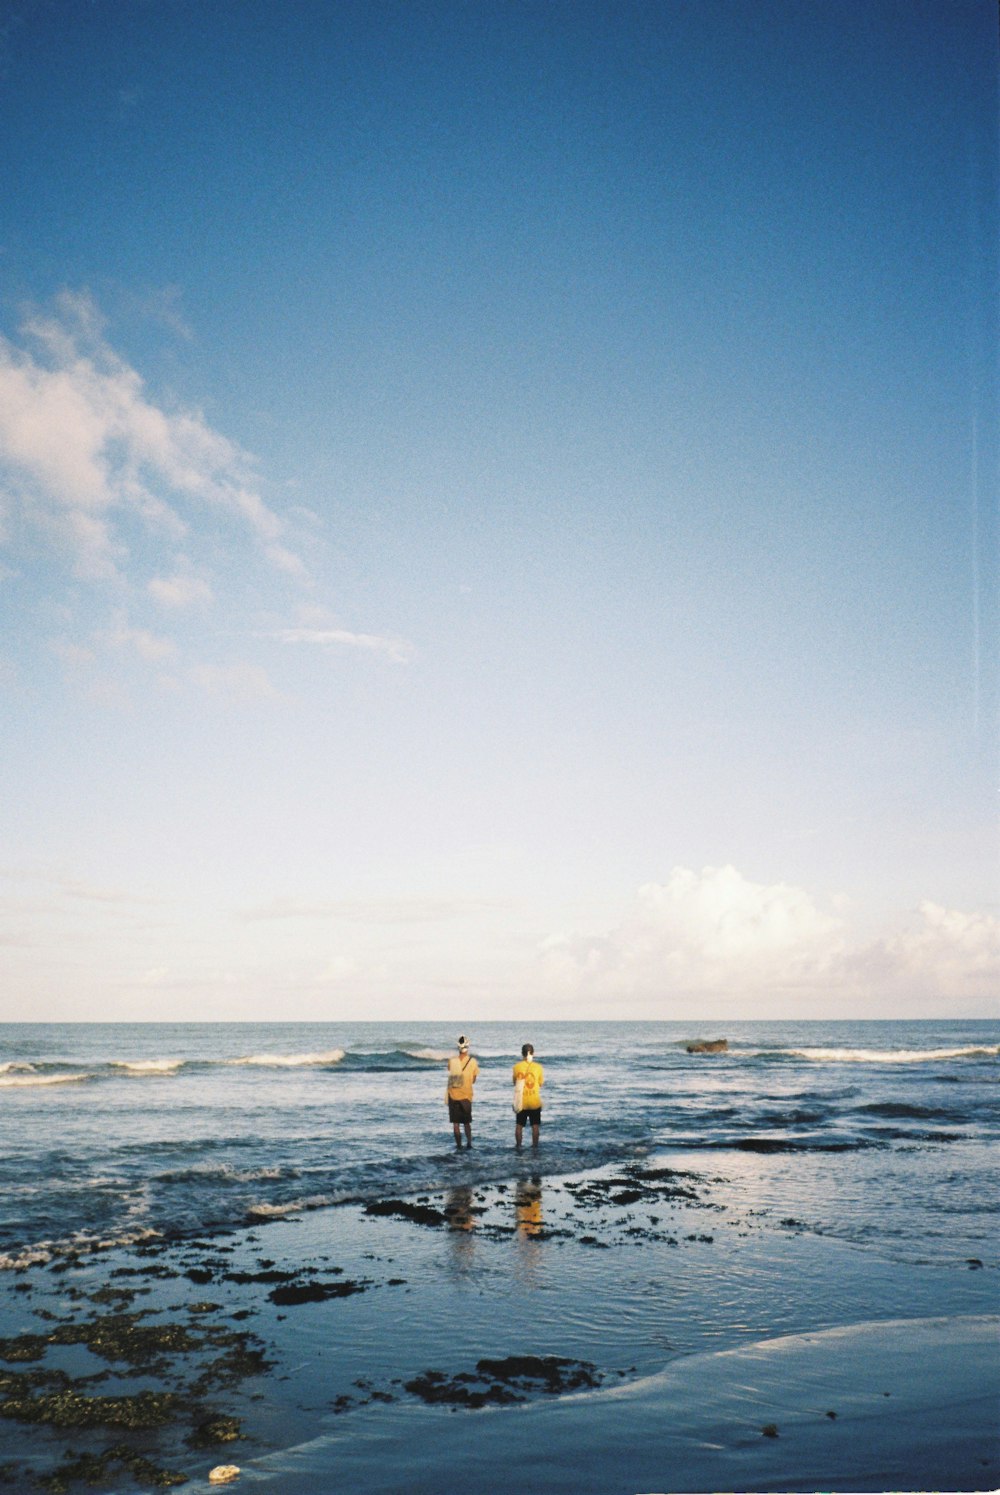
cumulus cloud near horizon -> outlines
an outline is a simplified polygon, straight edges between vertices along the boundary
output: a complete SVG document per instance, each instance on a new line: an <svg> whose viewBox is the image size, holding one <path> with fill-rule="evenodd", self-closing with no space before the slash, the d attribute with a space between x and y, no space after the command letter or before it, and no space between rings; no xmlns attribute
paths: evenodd
<svg viewBox="0 0 1000 1495"><path fill-rule="evenodd" d="M732 1001L776 999L785 1006L827 997L831 1006L887 1002L956 1002L995 999L1000 983L1000 919L985 913L962 913L925 900L906 923L875 940L858 941L843 914L824 909L808 891L786 883L756 884L730 865L700 870L675 867L666 882L642 885L624 919L609 932L592 935L560 935L547 940L541 953L553 987L565 995L646 1004L651 1015L668 1015L670 1001L691 996Z"/></svg>

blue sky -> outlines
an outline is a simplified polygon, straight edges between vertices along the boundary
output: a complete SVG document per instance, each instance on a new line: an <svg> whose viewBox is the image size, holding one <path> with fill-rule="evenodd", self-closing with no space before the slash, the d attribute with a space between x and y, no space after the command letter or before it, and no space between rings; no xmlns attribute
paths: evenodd
<svg viewBox="0 0 1000 1495"><path fill-rule="evenodd" d="M0 683L5 794L0 812L0 1018L665 1017L995 1014L1000 958L997 816L997 45L994 7L985 1L554 3L49 3L21 0L0 26L0 127L7 182L0 204Z"/></svg>

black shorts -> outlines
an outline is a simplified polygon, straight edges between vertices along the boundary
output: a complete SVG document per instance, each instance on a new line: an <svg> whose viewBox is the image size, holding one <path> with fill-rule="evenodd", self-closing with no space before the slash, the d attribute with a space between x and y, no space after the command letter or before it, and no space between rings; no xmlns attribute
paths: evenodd
<svg viewBox="0 0 1000 1495"><path fill-rule="evenodd" d="M516 1125L520 1127L527 1125L536 1126L540 1126L541 1122L541 1107L526 1109L516 1112Z"/></svg>
<svg viewBox="0 0 1000 1495"><path fill-rule="evenodd" d="M448 1102L449 1120L453 1123L471 1124L472 1114L472 1101L468 1099L453 1099L449 1097Z"/></svg>

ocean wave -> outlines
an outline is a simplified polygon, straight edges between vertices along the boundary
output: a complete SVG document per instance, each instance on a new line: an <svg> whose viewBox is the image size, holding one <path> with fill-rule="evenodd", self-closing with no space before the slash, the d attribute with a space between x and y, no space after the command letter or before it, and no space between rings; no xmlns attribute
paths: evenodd
<svg viewBox="0 0 1000 1495"><path fill-rule="evenodd" d="M451 1057L452 1050L445 1051L426 1048L416 1049L404 1048L398 1051L406 1056L415 1060L433 1062L444 1062Z"/></svg>
<svg viewBox="0 0 1000 1495"><path fill-rule="evenodd" d="M711 1142L710 1146L731 1147L739 1151L767 1154L817 1152L837 1153L858 1151L880 1146L880 1142L866 1138L780 1137L751 1136L723 1142Z"/></svg>
<svg viewBox="0 0 1000 1495"><path fill-rule="evenodd" d="M216 1182L228 1185L236 1185L300 1177L297 1170L287 1166L265 1166L242 1170L227 1164L217 1164L205 1163L155 1174L152 1181L158 1184L167 1184Z"/></svg>
<svg viewBox="0 0 1000 1495"><path fill-rule="evenodd" d="M316 1067L337 1064L345 1058L344 1049L338 1048L322 1052L284 1055L262 1053L225 1060L226 1065L236 1067L247 1066L283 1068Z"/></svg>
<svg viewBox="0 0 1000 1495"><path fill-rule="evenodd" d="M856 1113L889 1119L935 1120L944 1122L965 1123L969 1118L966 1112L945 1108L914 1103L887 1101L877 1101L862 1105L855 1108Z"/></svg>
<svg viewBox="0 0 1000 1495"><path fill-rule="evenodd" d="M145 1060L118 1060L110 1061L112 1068L123 1070L132 1075L164 1075L174 1073L184 1065L185 1061L180 1059L147 1059Z"/></svg>
<svg viewBox="0 0 1000 1495"><path fill-rule="evenodd" d="M912 1064L956 1059L1000 1057L1000 1045L989 1045L926 1049L868 1049L803 1047L761 1052L826 1063L883 1063Z"/></svg>
<svg viewBox="0 0 1000 1495"><path fill-rule="evenodd" d="M89 1072L77 1072L65 1074L60 1073L44 1075L33 1072L29 1074L6 1074L0 1075L0 1087L7 1088L44 1086L80 1082L91 1078Z"/></svg>
<svg viewBox="0 0 1000 1495"><path fill-rule="evenodd" d="M6 1061L0 1065L0 1075L11 1073L17 1071L34 1071L34 1066L30 1062L24 1061Z"/></svg>

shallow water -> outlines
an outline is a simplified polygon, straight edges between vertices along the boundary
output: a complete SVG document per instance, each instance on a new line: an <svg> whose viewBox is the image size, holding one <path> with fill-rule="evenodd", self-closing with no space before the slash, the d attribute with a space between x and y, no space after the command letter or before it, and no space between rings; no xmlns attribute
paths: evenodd
<svg viewBox="0 0 1000 1495"><path fill-rule="evenodd" d="M652 1154L700 1158L699 1166L724 1173L747 1207L780 1213L801 1228L914 1261L996 1260L999 1024L987 1022L868 1023L729 1023L710 1030L674 1023L484 1024L470 1034L481 1068L475 1103L476 1149L463 1162L463 1177L476 1184L506 1176L511 1145L510 1066L528 1036L546 1068L544 1141L536 1166L552 1177ZM456 1035L441 1024L6 1025L0 1028L0 1104L6 1144L0 1163L0 1265L49 1254L86 1241L127 1239L150 1231L173 1236L224 1230L248 1221L326 1204L446 1187L456 1164L444 1107L444 1062ZM725 1055L688 1054L687 1041L726 1036Z"/></svg>
<svg viewBox="0 0 1000 1495"><path fill-rule="evenodd" d="M442 1449L494 1447L498 1466L477 1469L477 1487L496 1490L533 1426L546 1445L535 1457L540 1487L634 1494L654 1466L614 1454L622 1416L635 1425L625 1445L679 1437L656 1489L722 1488L719 1475L693 1486L710 1435L730 1444L732 1488L797 1488L795 1453L782 1443L762 1462L760 1427L741 1425L753 1402L720 1410L715 1358L788 1338L881 1323L980 1316L996 1312L996 1025L728 1025L726 1055L689 1055L685 1040L715 1036L673 1025L562 1025L523 1031L498 1024L472 1034L481 1065L474 1150L454 1150L444 1108L444 1058L455 1035L435 1026L6 1028L0 1103L10 1144L2 1159L2 1251L11 1270L0 1274L0 1338L117 1310L113 1293L127 1287L149 1323L244 1325L265 1348L272 1370L228 1390L216 1409L239 1417L241 1482L290 1493L346 1487L426 1492L440 1487ZM423 1405L408 1384L427 1373L470 1378L483 1358L526 1354L565 1357L592 1367L596 1390L455 1415L449 1405ZM513 1152L509 1065L527 1035L547 1068L542 1148ZM100 1450L109 1440L98 1428L68 1434L0 1421L4 1453L39 1474L54 1467L65 1443ZM158 1458L205 1490L208 1463L179 1426L152 1440ZM926 1431L911 1420L892 1446L905 1449L911 1476L947 1454L947 1429ZM641 1388L676 1366L665 1418ZM837 1347L838 1396L846 1409L858 1388ZM780 1395L791 1392L781 1348L768 1353ZM588 1484L573 1484L573 1456L586 1445ZM981 1362L981 1384L1000 1382L997 1354ZM351 1295L323 1297L322 1284L348 1282ZM275 1279L295 1285L287 1301L271 1296ZM967 1446L980 1457L981 1408ZM826 1488L850 1489L847 1463ZM703 1365L702 1380L684 1381L687 1361ZM50 1365L86 1351L50 1350ZM954 1390L939 1380L931 1399Z"/></svg>

